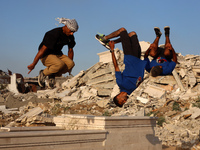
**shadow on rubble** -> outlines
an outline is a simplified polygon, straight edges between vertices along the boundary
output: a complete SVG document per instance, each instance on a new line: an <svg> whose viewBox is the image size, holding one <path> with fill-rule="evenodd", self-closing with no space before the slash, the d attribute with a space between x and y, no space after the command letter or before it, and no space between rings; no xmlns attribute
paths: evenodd
<svg viewBox="0 0 200 150"><path fill-rule="evenodd" d="M147 134L146 137L149 142L153 145L160 144L161 142L158 137L155 136L155 132L154 127L156 127L156 120L152 119L149 121L151 122L152 132L153 130L152 134Z"/></svg>

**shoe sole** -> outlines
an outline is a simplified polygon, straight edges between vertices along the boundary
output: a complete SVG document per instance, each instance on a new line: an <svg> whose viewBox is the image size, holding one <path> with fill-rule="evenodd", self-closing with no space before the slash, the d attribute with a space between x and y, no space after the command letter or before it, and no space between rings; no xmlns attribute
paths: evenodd
<svg viewBox="0 0 200 150"><path fill-rule="evenodd" d="M38 83L40 87L44 87L45 86L41 84L43 83L40 82L40 72L44 70L40 70L38 78Z"/></svg>
<svg viewBox="0 0 200 150"><path fill-rule="evenodd" d="M100 42L100 44L107 48L109 51L110 49L110 47L108 46L100 40L95 36L96 40Z"/></svg>
<svg viewBox="0 0 200 150"><path fill-rule="evenodd" d="M160 28L158 27L154 27L154 30L157 29L160 31Z"/></svg>
<svg viewBox="0 0 200 150"><path fill-rule="evenodd" d="M160 35L162 35L162 32L161 32L159 27L154 27L154 30L157 29L159 30Z"/></svg>
<svg viewBox="0 0 200 150"><path fill-rule="evenodd" d="M168 28L169 29L171 28L169 26L165 26L164 29L164 30Z"/></svg>

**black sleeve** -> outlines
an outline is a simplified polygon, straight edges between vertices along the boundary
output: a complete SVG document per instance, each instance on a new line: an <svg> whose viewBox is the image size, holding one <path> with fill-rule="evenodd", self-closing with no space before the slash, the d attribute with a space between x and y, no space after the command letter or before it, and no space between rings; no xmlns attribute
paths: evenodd
<svg viewBox="0 0 200 150"><path fill-rule="evenodd" d="M52 34L48 32L47 32L44 37L43 40L43 44L49 49L53 49L55 45L57 40L56 38L57 37Z"/></svg>
<svg viewBox="0 0 200 150"><path fill-rule="evenodd" d="M69 37L70 41L68 44L69 48L73 48L76 44L74 36L71 36Z"/></svg>

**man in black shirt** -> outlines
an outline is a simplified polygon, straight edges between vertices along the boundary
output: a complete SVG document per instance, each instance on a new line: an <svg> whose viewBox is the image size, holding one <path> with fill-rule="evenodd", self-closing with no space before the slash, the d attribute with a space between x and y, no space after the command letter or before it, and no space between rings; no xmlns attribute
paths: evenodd
<svg viewBox="0 0 200 150"><path fill-rule="evenodd" d="M41 87L45 87L45 80L47 76L49 79L49 85L47 86L53 87L55 82L55 76L60 76L65 73L68 72L70 73L75 64L74 65L73 58L74 53L73 51L73 47L74 47L76 43L73 35L78 29L79 28L77 23L75 19L71 19L59 18L59 23L63 23L65 26L53 29L45 33L43 40L39 46L39 48L38 52L35 57L33 63L26 67L30 70L28 73L29 74L35 67L39 60L40 58L43 65L47 67L43 70L40 71L38 78L38 82ZM62 49L64 45L68 45L68 56L67 56L62 53Z"/></svg>

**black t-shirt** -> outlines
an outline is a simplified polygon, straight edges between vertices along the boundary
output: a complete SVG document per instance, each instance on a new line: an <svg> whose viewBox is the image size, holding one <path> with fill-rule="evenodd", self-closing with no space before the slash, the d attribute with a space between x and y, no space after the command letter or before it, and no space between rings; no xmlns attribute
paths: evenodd
<svg viewBox="0 0 200 150"><path fill-rule="evenodd" d="M45 33L45 35L43 39L43 40L39 46L39 49L44 45L48 48L42 57L44 57L50 54L58 55L62 55L63 54L62 51L61 51L64 45L68 45L70 49L74 47L76 43L75 42L74 36L73 35L67 36L67 35L63 33L62 27L58 27L60 28L56 28L49 31Z"/></svg>

